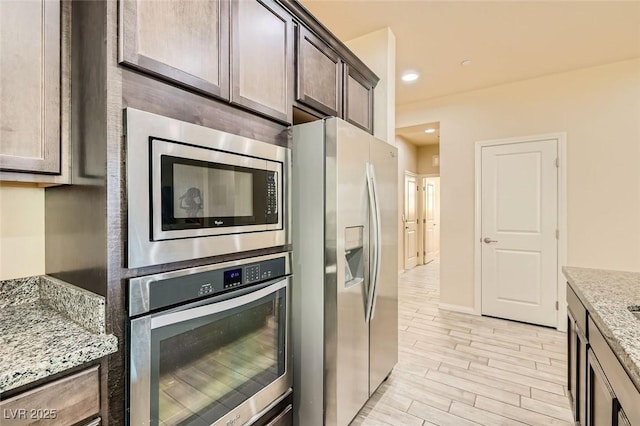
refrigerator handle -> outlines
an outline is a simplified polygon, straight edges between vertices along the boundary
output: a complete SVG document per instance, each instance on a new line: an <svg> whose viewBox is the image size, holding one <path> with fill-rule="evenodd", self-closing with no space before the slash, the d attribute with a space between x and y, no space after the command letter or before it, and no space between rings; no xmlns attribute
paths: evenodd
<svg viewBox="0 0 640 426"><path fill-rule="evenodd" d="M375 172L373 164L367 163L366 172L367 170L367 182L373 227L373 248L369 288L367 293L366 320L368 323L372 320L375 314L376 295L377 291L377 285L379 278L381 258L381 234L380 229L381 225L377 189L377 185L375 177Z"/></svg>

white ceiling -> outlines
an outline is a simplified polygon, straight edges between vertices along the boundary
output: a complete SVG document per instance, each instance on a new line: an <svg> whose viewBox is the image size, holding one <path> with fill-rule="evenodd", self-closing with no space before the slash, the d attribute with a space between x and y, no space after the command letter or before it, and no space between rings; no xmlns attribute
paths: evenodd
<svg viewBox="0 0 640 426"><path fill-rule="evenodd" d="M560 72L640 57L640 1L528 1L508 0L488 2L476 0L472 1L338 0L302 0L304 5L341 40L346 41L389 26L396 37L396 104L400 105L427 99ZM406 69L417 69L422 77L409 85L400 81L400 75ZM466 59L472 60L471 66L463 67L459 63Z"/></svg>
<svg viewBox="0 0 640 426"><path fill-rule="evenodd" d="M440 136L439 137L440 129L439 122L434 122L432 123L420 124L396 129L396 134L402 137L407 141L417 146L434 145L438 145ZM425 133L425 129L434 129L434 133Z"/></svg>

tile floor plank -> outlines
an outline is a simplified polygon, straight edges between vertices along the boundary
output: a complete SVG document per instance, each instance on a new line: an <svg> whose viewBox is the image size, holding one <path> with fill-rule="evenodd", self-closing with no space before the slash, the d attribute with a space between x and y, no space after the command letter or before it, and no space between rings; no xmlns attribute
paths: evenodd
<svg viewBox="0 0 640 426"><path fill-rule="evenodd" d="M475 406L478 408L506 417L523 422L530 425L559 426L567 426L572 424L566 421L561 420L519 407L508 404L488 398L480 396L478 396Z"/></svg>
<svg viewBox="0 0 640 426"><path fill-rule="evenodd" d="M527 426L527 423L524 423L486 411L478 408L457 402L453 402L450 411L451 413L463 418L473 421L485 426Z"/></svg>
<svg viewBox="0 0 640 426"><path fill-rule="evenodd" d="M409 409L409 413L426 420L442 426L477 426L478 423L466 420L462 418L419 402L415 400Z"/></svg>
<svg viewBox="0 0 640 426"><path fill-rule="evenodd" d="M548 328L489 317L482 317L439 309L439 266L437 260L427 265L418 267L399 275L399 362L386 382L382 384L352 422L351 426L464 426L475 425L498 426L572 426L570 406L566 391L566 334Z"/></svg>
<svg viewBox="0 0 640 426"><path fill-rule="evenodd" d="M521 397L521 407L527 409L559 419L565 421L570 422L572 418L571 414L568 412L567 407L561 407L534 399L525 397Z"/></svg>

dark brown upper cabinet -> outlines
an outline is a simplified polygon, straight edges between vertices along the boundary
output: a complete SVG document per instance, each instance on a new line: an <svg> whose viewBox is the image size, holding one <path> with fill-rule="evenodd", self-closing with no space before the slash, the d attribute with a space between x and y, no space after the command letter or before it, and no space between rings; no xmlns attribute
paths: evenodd
<svg viewBox="0 0 640 426"><path fill-rule="evenodd" d="M2 56L0 63L0 94L0 180L22 181L46 183L63 183L67 176L63 176L68 139L69 65L68 5L58 1L36 1L12 2L0 1L0 49Z"/></svg>
<svg viewBox="0 0 640 426"><path fill-rule="evenodd" d="M303 26L298 26L297 31L296 61L297 67L296 101L314 109L328 116L342 116L342 63L339 55L322 40L316 36Z"/></svg>
<svg viewBox="0 0 640 426"><path fill-rule="evenodd" d="M373 105L374 85L359 72L347 64L345 64L344 83L345 87L344 92L344 112L343 116L345 120L361 128L370 133L373 133Z"/></svg>
<svg viewBox="0 0 640 426"><path fill-rule="evenodd" d="M120 0L120 58L121 62L169 80L188 86L201 92L227 100L229 99L229 0L180 1Z"/></svg>
<svg viewBox="0 0 640 426"><path fill-rule="evenodd" d="M242 0L232 2L231 17L231 102L260 113L287 123L292 122L294 44L293 33L293 19L288 12L272 0Z"/></svg>

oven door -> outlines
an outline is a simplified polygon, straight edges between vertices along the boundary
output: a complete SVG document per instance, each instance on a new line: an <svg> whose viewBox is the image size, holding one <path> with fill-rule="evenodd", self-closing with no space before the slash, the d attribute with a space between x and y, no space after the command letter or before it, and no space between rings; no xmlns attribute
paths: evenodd
<svg viewBox="0 0 640 426"><path fill-rule="evenodd" d="M204 148L153 138L151 142L152 213L152 239L156 241L183 238L265 231L283 228L281 187L282 163L253 157Z"/></svg>
<svg viewBox="0 0 640 426"><path fill-rule="evenodd" d="M288 343L289 301L290 278L288 277L170 310L131 320L130 401L130 425L190 425L207 426L212 425L243 424L265 409L291 386Z"/></svg>

